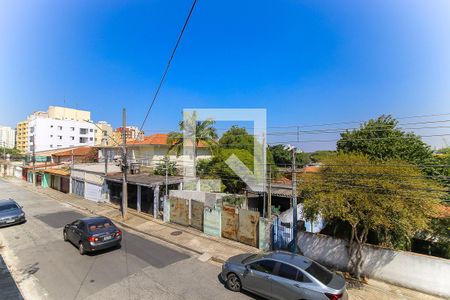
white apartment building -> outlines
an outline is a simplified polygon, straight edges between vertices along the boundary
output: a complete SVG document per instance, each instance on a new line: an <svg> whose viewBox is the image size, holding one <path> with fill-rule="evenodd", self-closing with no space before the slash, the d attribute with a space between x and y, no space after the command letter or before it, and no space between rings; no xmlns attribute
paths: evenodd
<svg viewBox="0 0 450 300"><path fill-rule="evenodd" d="M10 148L14 148L15 146L15 137L16 139L15 133L15 129L12 128L7 126L0 126L0 147Z"/></svg>
<svg viewBox="0 0 450 300"><path fill-rule="evenodd" d="M36 116L29 119L28 124L28 135L29 139L28 148L29 153L33 152L33 147L35 147L34 151L38 152L41 151L80 146L95 146L95 125L87 121L49 118Z"/></svg>

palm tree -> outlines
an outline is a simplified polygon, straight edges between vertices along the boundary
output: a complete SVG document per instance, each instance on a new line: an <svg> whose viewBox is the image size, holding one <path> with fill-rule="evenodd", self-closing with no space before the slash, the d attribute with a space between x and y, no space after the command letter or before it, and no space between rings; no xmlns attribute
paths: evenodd
<svg viewBox="0 0 450 300"><path fill-rule="evenodd" d="M184 141L185 143L185 136L187 140L192 142L191 144L194 149L194 170L196 170L197 162L197 148L199 145L206 146L212 151L215 144L216 146L218 137L216 131L216 130L213 126L215 122L211 119L207 119L203 121L197 121L197 113L194 111L191 115L187 115L184 120L179 123L180 132L170 132L168 138L168 143L171 144L168 152L175 152L178 157L183 151Z"/></svg>

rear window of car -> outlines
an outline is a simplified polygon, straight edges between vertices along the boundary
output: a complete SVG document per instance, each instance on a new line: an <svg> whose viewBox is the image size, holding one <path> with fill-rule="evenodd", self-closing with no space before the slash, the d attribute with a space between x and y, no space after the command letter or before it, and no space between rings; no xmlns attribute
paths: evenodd
<svg viewBox="0 0 450 300"><path fill-rule="evenodd" d="M114 225L109 221L101 221L103 222L99 222L88 224L88 228L89 232L93 232L101 230L107 228L111 227Z"/></svg>
<svg viewBox="0 0 450 300"><path fill-rule="evenodd" d="M264 255L262 254L253 254L251 255L243 260L242 259L242 263L246 264L247 263L260 258Z"/></svg>
<svg viewBox="0 0 450 300"><path fill-rule="evenodd" d="M332 280L333 274L329 271L325 269L325 268L314 262L311 262L311 265L304 270L321 282L326 285Z"/></svg>
<svg viewBox="0 0 450 300"><path fill-rule="evenodd" d="M0 211L8 211L15 210L19 208L15 203L10 203L6 204L0 205Z"/></svg>

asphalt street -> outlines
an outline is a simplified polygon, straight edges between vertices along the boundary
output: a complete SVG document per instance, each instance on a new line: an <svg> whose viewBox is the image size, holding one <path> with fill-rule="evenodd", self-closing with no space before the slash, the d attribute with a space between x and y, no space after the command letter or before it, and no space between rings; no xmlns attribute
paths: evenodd
<svg viewBox="0 0 450 300"><path fill-rule="evenodd" d="M220 266L212 263L198 260L198 255L177 247L135 232L123 229L122 248L102 251L97 253L81 256L74 245L62 240L62 227L85 214L45 196L29 191L7 182L0 180L0 199L12 198L22 205L27 217L26 223L0 229L0 253L8 264L25 299L230 299L244 299L255 298L249 294L237 294L227 290L219 280Z"/></svg>

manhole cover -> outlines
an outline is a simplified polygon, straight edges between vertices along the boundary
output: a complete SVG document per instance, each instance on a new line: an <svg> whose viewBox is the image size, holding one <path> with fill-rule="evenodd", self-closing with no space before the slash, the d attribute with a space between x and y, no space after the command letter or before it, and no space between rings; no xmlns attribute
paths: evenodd
<svg viewBox="0 0 450 300"><path fill-rule="evenodd" d="M172 234L170 235L177 236L182 234L182 231L174 231L170 233Z"/></svg>

